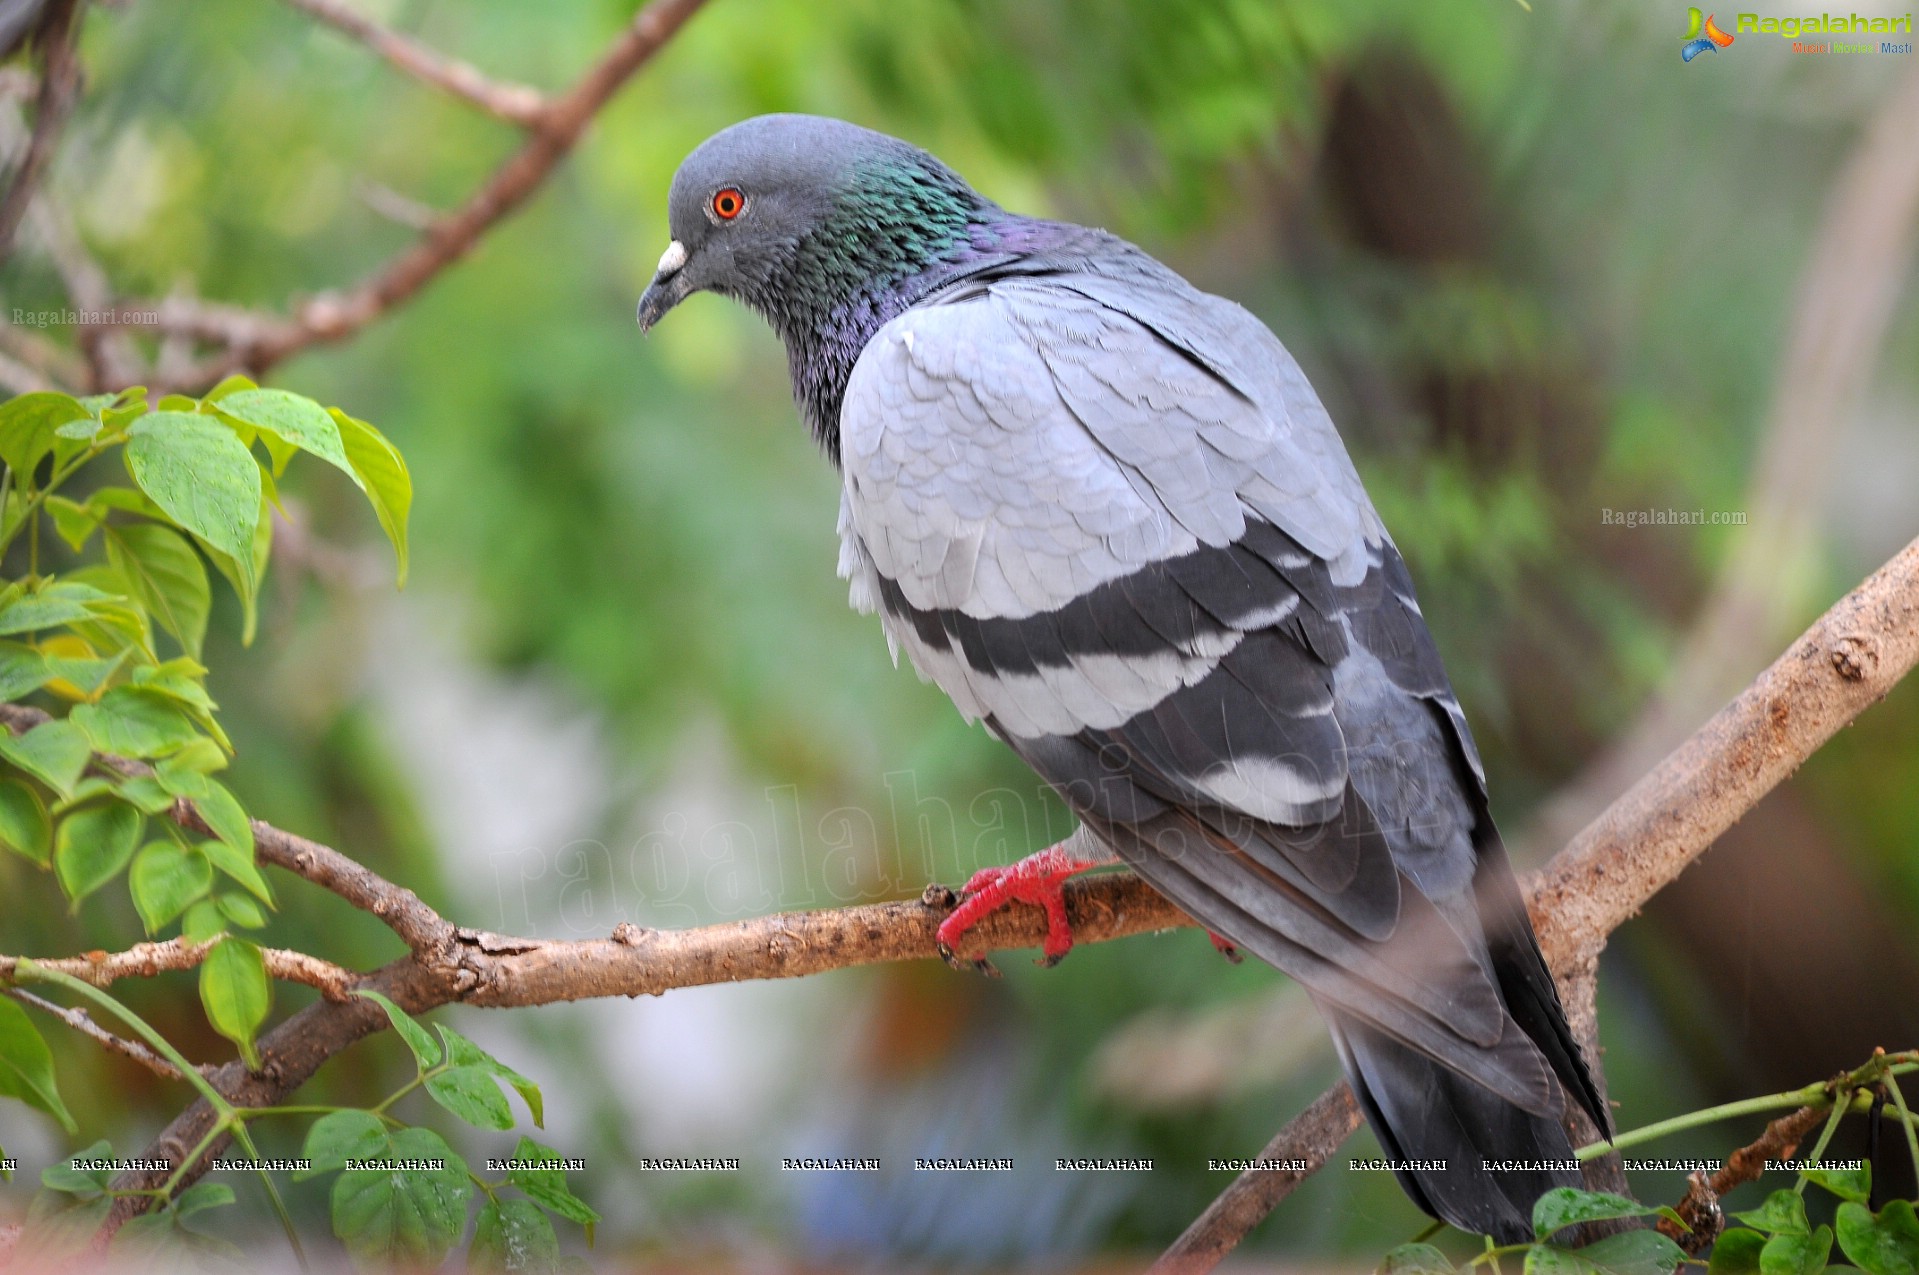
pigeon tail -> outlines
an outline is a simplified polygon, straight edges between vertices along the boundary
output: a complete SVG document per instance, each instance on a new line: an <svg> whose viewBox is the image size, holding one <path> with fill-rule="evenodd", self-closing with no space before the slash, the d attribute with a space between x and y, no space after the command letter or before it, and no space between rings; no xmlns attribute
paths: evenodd
<svg viewBox="0 0 1919 1275"><path fill-rule="evenodd" d="M1318 1005L1327 1020L1352 1088L1403 1189L1424 1212L1466 1232L1489 1235L1502 1244L1532 1239L1531 1210L1538 1197L1555 1187L1582 1185L1569 1138L1555 1116L1531 1113L1474 1081L1398 1041L1358 1017L1322 1000Z"/></svg>

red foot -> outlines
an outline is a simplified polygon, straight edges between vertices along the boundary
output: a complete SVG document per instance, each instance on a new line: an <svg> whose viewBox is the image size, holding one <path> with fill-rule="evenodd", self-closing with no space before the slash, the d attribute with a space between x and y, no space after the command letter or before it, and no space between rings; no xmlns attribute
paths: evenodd
<svg viewBox="0 0 1919 1275"><path fill-rule="evenodd" d="M1065 879L1098 865L1092 861L1080 860L1053 846L1008 866L984 869L974 875L962 889L963 901L937 929L938 945L942 955L958 969L960 960L954 954L967 932L984 917L1011 902L1024 902L1044 908L1048 918L1048 931L1039 965L1047 968L1059 962L1074 945L1062 894ZM989 961L979 957L970 959L971 967L983 973L997 974Z"/></svg>
<svg viewBox="0 0 1919 1275"><path fill-rule="evenodd" d="M1233 942L1209 930L1208 937L1212 945L1226 960L1235 965L1243 963L1243 957Z"/></svg>

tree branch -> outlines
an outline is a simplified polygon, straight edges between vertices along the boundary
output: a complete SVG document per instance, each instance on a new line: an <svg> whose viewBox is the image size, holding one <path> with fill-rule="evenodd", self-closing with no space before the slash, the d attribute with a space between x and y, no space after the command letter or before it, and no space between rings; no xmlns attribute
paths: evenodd
<svg viewBox="0 0 1919 1275"><path fill-rule="evenodd" d="M491 80L467 62L445 56L412 39L383 26L337 0L287 0L292 5L358 41L404 73L469 102L497 118L524 128L537 128L548 108L542 94L528 86Z"/></svg>
<svg viewBox="0 0 1919 1275"><path fill-rule="evenodd" d="M1715 1241L1724 1228L1724 1217L1719 1205L1720 1198L1735 1187L1754 1180L1766 1169L1768 1161L1790 1157L1802 1139L1831 1117L1831 1109L1807 1106L1769 1122L1759 1139L1733 1153L1710 1178L1702 1172L1690 1173L1688 1190L1675 1208L1689 1229L1682 1230L1667 1219L1661 1219L1657 1228L1695 1257Z"/></svg>
<svg viewBox="0 0 1919 1275"><path fill-rule="evenodd" d="M1852 718L1883 696L1919 661L1919 539L1821 617L1773 666L1531 881L1530 904L1543 947L1561 979L1593 966L1608 934L1709 845L1712 839ZM935 930L952 906L952 892L931 886L921 900L765 917L683 931L654 931L623 925L604 941L546 941L455 929L448 944L426 944L362 980L414 1013L457 1001L485 1007L530 1006L595 996L657 994L671 988L749 979L791 977L857 965L935 956ZM1306 1161L1307 1169L1243 1174L1160 1261L1161 1272L1207 1271L1300 1180L1321 1166L1357 1124L1357 1114L1337 1085L1273 1140L1262 1155L1270 1161ZM272 1105L300 1086L330 1057L385 1024L376 1008L354 998L311 1005L260 1038L261 1072L231 1062L211 1075L216 1087L238 1105ZM1172 904L1126 872L1071 883L1066 890L1069 916L1082 943L1190 923ZM263 856L370 905L388 902L387 921L418 906L430 931L447 924L410 893L367 872L346 882L314 865L352 862L336 852L256 823ZM1047 930L1041 910L1021 905L990 916L973 934L989 950L1039 944ZM210 1128L211 1110L196 1102L158 1137L146 1154L178 1162ZM156 1188L159 1177L132 1173L116 1183L123 1188ZM116 1203L113 1226L148 1202L131 1197Z"/></svg>

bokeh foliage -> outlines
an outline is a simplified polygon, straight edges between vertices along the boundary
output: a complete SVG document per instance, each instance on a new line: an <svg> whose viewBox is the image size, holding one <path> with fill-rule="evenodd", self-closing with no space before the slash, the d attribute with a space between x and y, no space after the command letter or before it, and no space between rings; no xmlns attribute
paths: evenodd
<svg viewBox="0 0 1919 1275"><path fill-rule="evenodd" d="M607 112L550 187L419 299L344 347L311 352L277 381L383 423L415 474L412 604L444 649L495 677L557 686L598 721L617 791L597 835L624 846L687 774L719 757L729 797L755 803L762 785L796 785L809 826L837 808L889 811L897 773L960 809L988 788L1033 793L1032 778L908 673L891 670L874 624L848 612L833 572L835 480L794 420L778 346L752 317L712 297L693 300L643 344L630 316L665 239L664 190L679 157L716 127L767 109L839 114L920 140L1007 206L1106 224L1263 315L1301 359L1346 434L1409 562L1488 759L1498 813L1510 825L1573 772L1651 691L1734 528L1611 531L1602 508L1739 509L1792 298L1829 177L1893 67L1817 66L1735 52L1682 67L1674 15L1656 6L1232 0L1018 3L1013 0L715 0ZM428 207L451 206L515 143L504 127L404 79L287 7L253 0L142 1L89 16L89 89L53 177L83 236L129 296L174 289L267 306L361 275L414 233L375 210L389 191ZM843 1084L869 1096L859 1116L806 1114L856 1139L915 1124L911 1096L984 1066L999 1078L986 1098L1060 1147L1155 1155L1152 1179L1057 1203L1059 1225L985 1252L954 1186L951 1225L853 1225L832 1200L790 1200L774 1182L639 1178L644 1204L609 1215L608 1240L666 1252L715 1244L737 1224L768 1246L986 1260L1166 1242L1225 1182L1205 1158L1248 1154L1331 1073L1326 1058L1172 1111L1147 1109L1091 1081L1099 1046L1146 1009L1226 1005L1270 988L1269 971L1221 968L1205 945L1158 938L1113 946L984 990L927 970L840 977L802 1012L873 1039ZM383 600L290 570L268 578L261 640L243 653L216 597L206 659L242 760L232 779L250 810L348 849L448 907L470 866L436 828L365 687ZM1707 972L1651 937L1609 970L1601 998L1615 1098L1645 1119L1750 1090L1755 1062L1688 1027ZM1919 930L1911 692L1904 692L1814 760L1799 787L1812 819L1894 917ZM626 0L393 0L384 17L502 77L563 86L632 12ZM1376 1253L1418 1219L1383 1175L1326 1174L1255 1242L1295 1254ZM649 1145L580 1019L527 1024L528 1045L571 1069L609 1167ZM272 941L385 955L378 925L322 898L270 922ZM175 1097L80 1046L60 1057L67 1086L121 1086L128 1107L111 1136L150 1125ZM374 1041L315 1084L328 1101L373 1101L406 1066L393 1041ZM350 490L293 475L286 487L324 543L367 539ZM0 948L49 952L73 938L14 871ZM1872 400L1911 421L1919 338L1909 291ZM1821 545L1829 595L1914 531ZM9 307L59 304L46 263L22 256L3 280ZM126 932L131 910L103 899L80 917L93 942ZM177 1038L218 1046L144 990L131 998ZM972 867L965 832L932 856L944 880ZM1764 1018L1759 992L1716 1013Z"/></svg>

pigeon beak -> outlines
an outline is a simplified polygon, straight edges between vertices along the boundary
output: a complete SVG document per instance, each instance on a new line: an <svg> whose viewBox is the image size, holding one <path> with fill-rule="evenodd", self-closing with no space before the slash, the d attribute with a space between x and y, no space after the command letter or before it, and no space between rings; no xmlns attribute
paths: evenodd
<svg viewBox="0 0 1919 1275"><path fill-rule="evenodd" d="M660 259L655 277L643 294L638 304L636 318L643 335L670 310L687 296L691 290L682 272L688 256L685 246L676 239L669 246Z"/></svg>

